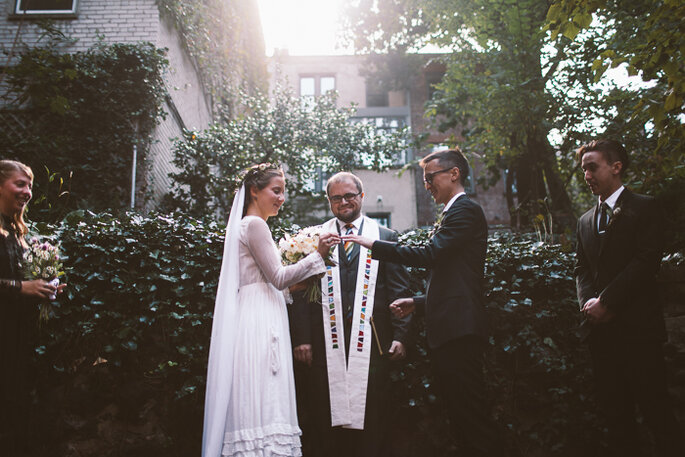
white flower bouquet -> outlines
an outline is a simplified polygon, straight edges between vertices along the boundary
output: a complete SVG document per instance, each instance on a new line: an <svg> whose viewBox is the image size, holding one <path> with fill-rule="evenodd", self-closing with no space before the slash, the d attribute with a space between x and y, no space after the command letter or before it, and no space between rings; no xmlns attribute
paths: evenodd
<svg viewBox="0 0 685 457"><path fill-rule="evenodd" d="M29 249L24 253L23 260L24 272L26 279L31 280L41 279L46 281L55 286L59 285L59 277L64 276L63 265L60 259L59 248L46 241L42 242L35 237L30 240ZM44 321L48 319L50 313L51 307L49 303L41 303L40 308L40 319ZM54 300L57 295L51 295L49 300Z"/></svg>
<svg viewBox="0 0 685 457"><path fill-rule="evenodd" d="M317 250L320 235L322 230L322 226L311 226L302 229L293 236L286 234L279 242L279 248L283 260L286 265L294 264ZM321 275L314 275L300 284L306 288L305 293L305 298L309 301L318 301L321 297L320 279ZM326 265L335 265L330 251L325 261Z"/></svg>

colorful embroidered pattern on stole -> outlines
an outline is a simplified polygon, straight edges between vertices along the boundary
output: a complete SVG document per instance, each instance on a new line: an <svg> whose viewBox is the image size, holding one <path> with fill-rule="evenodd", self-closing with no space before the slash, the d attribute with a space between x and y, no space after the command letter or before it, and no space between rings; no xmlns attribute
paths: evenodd
<svg viewBox="0 0 685 457"><path fill-rule="evenodd" d="M359 352L363 352L366 309L368 296L369 282L372 258L372 254L371 249L367 250L367 255L364 273L363 293L361 305L361 312L360 317L357 350Z"/></svg>
<svg viewBox="0 0 685 457"><path fill-rule="evenodd" d="M327 294L329 309L330 324L331 328L332 348L336 349L339 348L338 339L337 328L337 324L335 310L333 280L332 267L328 266L326 271L327 283Z"/></svg>

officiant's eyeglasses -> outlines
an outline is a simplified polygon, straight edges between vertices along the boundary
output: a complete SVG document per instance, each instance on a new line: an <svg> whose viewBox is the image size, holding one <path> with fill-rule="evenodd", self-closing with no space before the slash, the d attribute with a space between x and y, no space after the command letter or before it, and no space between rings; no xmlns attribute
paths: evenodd
<svg viewBox="0 0 685 457"><path fill-rule="evenodd" d="M331 202L336 203L341 203L344 198L346 202L347 201L351 201L360 195L361 195L362 191L357 193L349 193L342 195L333 195L328 197Z"/></svg>
<svg viewBox="0 0 685 457"><path fill-rule="evenodd" d="M430 173L424 174L424 178L423 179L426 184L432 185L435 175L448 171L452 171L451 170L456 167L452 167L443 169Z"/></svg>

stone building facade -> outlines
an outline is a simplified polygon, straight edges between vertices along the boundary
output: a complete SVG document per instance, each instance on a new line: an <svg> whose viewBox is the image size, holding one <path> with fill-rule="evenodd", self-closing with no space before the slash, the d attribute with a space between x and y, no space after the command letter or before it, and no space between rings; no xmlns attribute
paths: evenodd
<svg viewBox="0 0 685 457"><path fill-rule="evenodd" d="M423 56L421 65L413 75L406 90L389 91L378 88L364 73L370 63L365 56L291 56L286 52L277 52L268 61L271 87L279 81L290 86L299 97L319 96L332 88L338 92L338 107L347 107L354 103L357 109L355 115L356 120L373 123L380 129L391 129L409 126L414 134L426 133L428 146L422 151L405 151L395 167L381 174L361 169L356 172L365 184L364 211L390 227L400 232L416 227L425 227L433 224L438 209L423 184L421 169L415 165L399 176L399 172L404 164L433 150L442 148L449 134L432 131L424 114L424 107L432 93L432 85L440 80L446 69L432 54ZM510 220L502 179L494 186L487 189L480 187L473 178L468 188L469 196L482 205L489 225L508 225ZM476 155L470 154L469 159L474 179L485 172Z"/></svg>

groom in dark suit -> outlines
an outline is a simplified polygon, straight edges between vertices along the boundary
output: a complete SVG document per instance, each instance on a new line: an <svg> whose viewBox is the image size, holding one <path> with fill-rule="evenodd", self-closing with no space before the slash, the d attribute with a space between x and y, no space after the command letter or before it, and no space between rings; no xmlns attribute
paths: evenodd
<svg viewBox="0 0 685 457"><path fill-rule="evenodd" d="M656 278L662 256L663 220L655 199L634 193L623 187L622 178L630 160L625 149L617 140L594 140L580 147L576 153L586 180L593 194L599 197L598 204L579 218L577 230L577 261L575 271L578 299L586 320L583 325L583 337L589 342L598 397L607 421L611 456L629 457L642 455L635 410L638 405L654 437L659 457L684 455L678 425L671 407L666 382L666 371L662 347L666 334Z"/></svg>
<svg viewBox="0 0 685 457"><path fill-rule="evenodd" d="M425 311L426 333L434 378L446 406L455 438L464 448L463 455L471 457L504 455L502 444L488 413L483 374L484 351L488 343L488 325L483 299L484 265L487 246L487 223L481 207L466 196L464 186L470 167L459 148L434 152L425 157L420 163L423 168L425 186L437 203L445 205L439 224L428 244L422 247L398 246L395 242L370 240L359 237L349 237L354 241L371 248L373 257L382 260L431 269L425 296L398 300L391 305L401 317L417 309Z"/></svg>
<svg viewBox="0 0 685 457"><path fill-rule="evenodd" d="M295 295L291 311L291 336L296 364L298 411L303 432L303 451L305 456L320 457L380 457L385 449L384 440L391 417L388 386L391 363L403 359L409 332L410 317L400 318L393 315L388 306L394 300L409 293L409 280L407 270L400 265L380 261L378 269L371 326L372 345L370 355L363 431L331 426L331 416L327 359L321 303L307 303L301 294ZM331 210L335 217L329 224L340 233L361 233L365 223L373 223L361 213L364 194L361 180L351 173L341 172L328 179L327 192ZM341 244L336 261L339 267L341 300L344 317L343 324L347 356L350 351L352 322L358 278L359 246L351 242L346 246ZM380 239L397 241L397 233L380 226Z"/></svg>

